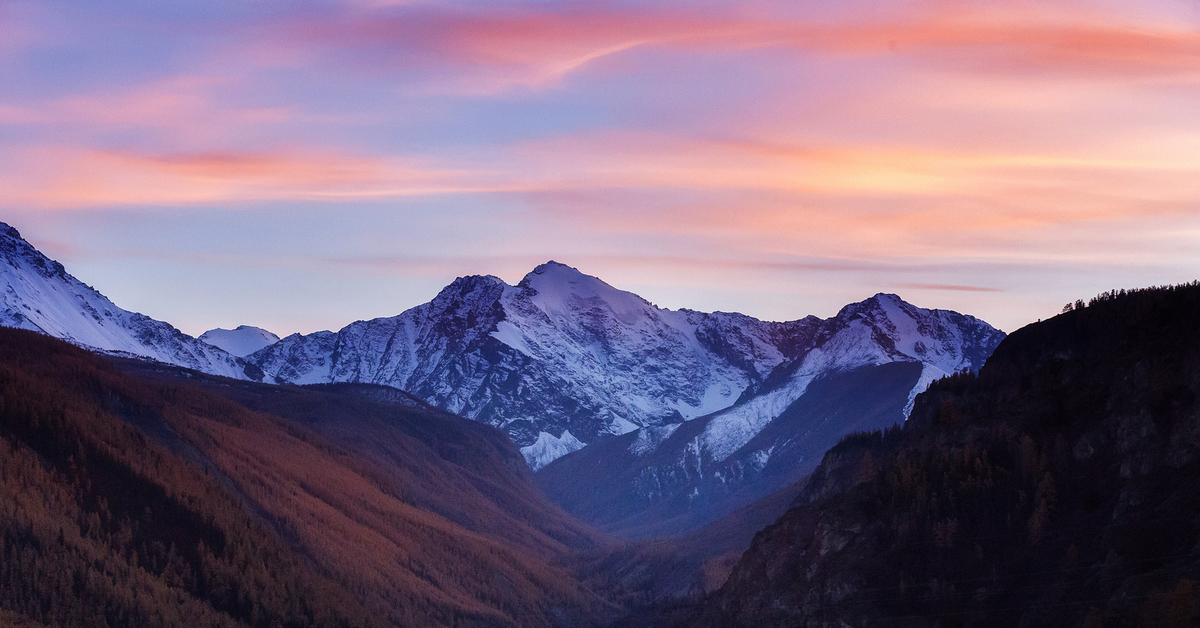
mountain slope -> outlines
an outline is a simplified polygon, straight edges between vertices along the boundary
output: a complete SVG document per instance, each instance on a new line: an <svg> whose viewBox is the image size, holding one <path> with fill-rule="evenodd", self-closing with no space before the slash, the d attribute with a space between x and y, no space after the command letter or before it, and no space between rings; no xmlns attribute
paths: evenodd
<svg viewBox="0 0 1200 628"><path fill-rule="evenodd" d="M1192 626L1197 619L1200 529L1200 369L1200 283L1185 286L1101 295L1087 306L1016 331L1001 344L977 376L960 375L936 383L920 397L904 429L854 436L830 451L788 513L758 535L722 589L682 626L830 625L979 626Z"/></svg>
<svg viewBox="0 0 1200 628"><path fill-rule="evenodd" d="M116 372L98 357L58 340L24 330L0 329L0 500L0 618L49 626L243 627L263 625L380 626L346 588L322 575L251 511L212 474L150 438L118 415L124 414L144 424L171 425L164 415L180 411L155 393Z"/></svg>
<svg viewBox="0 0 1200 628"><path fill-rule="evenodd" d="M514 287L494 277L473 276L457 279L431 301L394 317L355 322L339 331L290 336L250 356L250 360L271 375L300 383L355 382L383 384L406 390L439 407L503 429L520 445L534 469L560 454L607 435L625 433L644 425L659 425L697 417L730 405L748 387L759 382L807 343L817 319L786 323L768 323L740 315L664 310L569 267L552 262L538 267Z"/></svg>
<svg viewBox="0 0 1200 628"><path fill-rule="evenodd" d="M555 461L538 472L537 480L551 498L582 519L620 536L641 537L675 533L697 527L795 482L815 468L824 452L844 435L854 431L880 429L903 421L915 397L932 379L962 370L978 369L1004 334L971 317L947 311L919 309L893 295L881 294L842 309L836 317L817 323L810 347L805 347L800 358L784 365L732 407L686 423L648 428L603 442Z"/></svg>
<svg viewBox="0 0 1200 628"><path fill-rule="evenodd" d="M103 359L54 339L22 330L0 330L0 496L0 610L50 626L588 626L602 624L616 609L580 586L558 563L576 550L597 548L603 539L563 514L535 490L519 451L496 430L431 408L397 391L368 386L303 389L210 378L170 366L120 358Z"/></svg>
<svg viewBox="0 0 1200 628"><path fill-rule="evenodd" d="M142 357L222 376L244 379L261 379L261 372L224 351L184 334L169 324L117 307L107 298L67 273L61 264L48 259L23 239L14 228L0 222L0 325L36 331L68 341L79 346L108 353Z"/></svg>
<svg viewBox="0 0 1200 628"><path fill-rule="evenodd" d="M668 426L723 410L749 395L758 401L739 406L754 413L749 437L796 399L810 381L830 368L903 359L929 365L922 381L982 360L1002 335L979 320L941 312L933 317L959 317L953 321L933 321L896 297L878 298L873 309L841 313L839 320L849 321L844 330L814 317L783 323L765 322L739 314L665 310L567 266L552 261L535 269L514 287L492 276L460 277L431 301L393 317L356 322L338 331L290 336L248 357L268 374L299 383L354 382L383 384L406 390L434 405L502 429L519 445L534 470L587 444L644 427ZM713 434L731 430L747 418L716 420ZM934 338L919 326L931 324L949 334ZM725 443L739 442L736 434Z"/></svg>

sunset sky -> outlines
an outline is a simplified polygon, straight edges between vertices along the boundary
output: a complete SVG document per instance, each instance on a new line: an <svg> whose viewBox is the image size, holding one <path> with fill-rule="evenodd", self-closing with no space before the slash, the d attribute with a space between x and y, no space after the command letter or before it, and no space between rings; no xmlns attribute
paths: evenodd
<svg viewBox="0 0 1200 628"><path fill-rule="evenodd" d="M119 305L169 322L194 335L216 326L258 325L282 334L339 328L357 319L394 315L429 298L458 275L494 274L513 284L540 262L556 259L665 307L736 311L771 320L833 315L843 304L891 291L920 306L963 310L1008 331L1107 290L1200 279L1200 3L1195 0L869 1L388 2L162 1L79 2L0 0L0 219Z"/></svg>

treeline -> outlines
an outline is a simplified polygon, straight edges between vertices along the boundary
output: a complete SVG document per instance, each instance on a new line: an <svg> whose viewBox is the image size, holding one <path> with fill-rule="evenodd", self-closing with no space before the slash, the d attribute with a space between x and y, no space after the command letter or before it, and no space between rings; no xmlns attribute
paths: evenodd
<svg viewBox="0 0 1200 628"><path fill-rule="evenodd" d="M1103 303L1136 298L1150 300L1177 292L1188 293L1192 289L1200 285L1200 280L1196 280L1187 283L1134 289L1115 289L1100 294L1092 298L1086 303L1081 299L1065 305L1061 311L1064 313Z"/></svg>

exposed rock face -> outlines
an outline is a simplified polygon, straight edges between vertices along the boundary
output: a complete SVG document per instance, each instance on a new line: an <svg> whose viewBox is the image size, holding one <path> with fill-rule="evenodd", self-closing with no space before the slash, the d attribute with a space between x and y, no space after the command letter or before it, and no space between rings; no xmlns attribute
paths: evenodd
<svg viewBox="0 0 1200 628"><path fill-rule="evenodd" d="M903 421L915 396L934 379L957 371L977 369L1004 335L975 318L951 312L917 308L893 295L882 294L846 307L833 318L812 323L812 331L792 361L780 365L763 383L747 390L734 406L687 423L644 428L633 434L605 441L551 464L538 473L538 480L548 494L571 512L607 531L629 537L657 536L694 528L796 481L815 468L822 454L850 432L886 428Z"/></svg>
<svg viewBox="0 0 1200 628"><path fill-rule="evenodd" d="M1103 295L1087 306L1012 333L977 375L959 375L937 383L921 396L903 429L851 437L829 452L790 510L757 537L726 583L687 624L704 626L949 625L997 626L1190 625L1196 618L1200 497L1195 488L1200 478L1200 283L1175 288Z"/></svg>
<svg viewBox="0 0 1200 628"><path fill-rule="evenodd" d="M167 323L121 309L100 293L69 275L61 264L47 258L22 238L16 229L0 222L0 309L0 325L36 331L65 340L79 346L101 352L147 358L208 373L243 379L261 379L261 372L223 350L186 335Z"/></svg>
<svg viewBox="0 0 1200 628"><path fill-rule="evenodd" d="M336 332L289 336L248 358L270 375L298 383L353 382L385 384L409 391L437 406L504 429L522 449L535 470L578 447L646 427L660 428L729 408L739 399L760 398L756 405L741 404L758 416L747 434L751 436L795 400L795 395L828 368L906 360L929 365L920 381L980 362L1003 335L979 320L951 313L919 310L888 294L843 310L836 325L813 317L789 322L765 322L739 314L665 310L567 266L552 261L535 269L514 287L492 276L460 277L431 301L396 316L354 323ZM737 449L738 445L713 431L713 438Z"/></svg>
<svg viewBox="0 0 1200 628"><path fill-rule="evenodd" d="M440 407L503 428L524 450L534 468L602 435L627 433L644 425L675 423L730 406L747 387L761 381L802 346L816 319L784 323L766 323L741 315L662 310L631 293L620 291L574 269L553 262L538 267L514 287L488 275L459 278L431 301L393 317L353 323L337 332L290 336L250 357L268 373L294 382L369 382L405 389Z"/></svg>

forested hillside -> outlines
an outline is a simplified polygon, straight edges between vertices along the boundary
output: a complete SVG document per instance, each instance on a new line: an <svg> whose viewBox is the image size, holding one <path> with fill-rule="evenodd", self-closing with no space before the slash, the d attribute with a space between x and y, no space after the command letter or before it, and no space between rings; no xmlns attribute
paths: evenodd
<svg viewBox="0 0 1200 628"><path fill-rule="evenodd" d="M965 374L939 381L921 396L904 429L856 435L830 451L788 513L758 536L723 588L682 625L729 626L791 625L968 626L1196 626L1200 572L1200 402L1200 284L1103 295L1085 306L1080 302L1056 318L1015 331L999 347L977 377Z"/></svg>
<svg viewBox="0 0 1200 628"><path fill-rule="evenodd" d="M362 396L357 402L385 449L365 457L297 421L254 410L195 386L123 373L105 359L32 332L0 329L0 600L6 619L55 626L528 626L589 625L612 613L612 607L581 587L566 571L550 564L575 548L595 546L599 537L562 516L535 493L523 493L520 481L532 487L518 451L497 431L424 407ZM312 411L343 392L261 387L262 392ZM201 378L199 374L172 370L171 378Z"/></svg>

